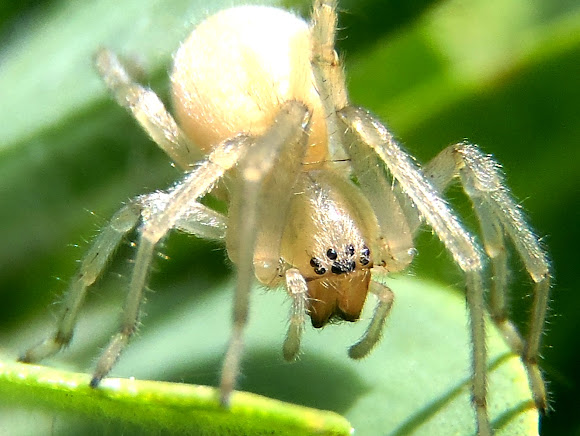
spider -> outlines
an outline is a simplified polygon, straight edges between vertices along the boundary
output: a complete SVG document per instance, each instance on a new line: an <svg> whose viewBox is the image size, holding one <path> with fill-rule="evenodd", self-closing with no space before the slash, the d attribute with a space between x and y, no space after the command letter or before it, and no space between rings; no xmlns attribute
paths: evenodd
<svg viewBox="0 0 580 436"><path fill-rule="evenodd" d="M221 403L227 407L239 370L251 285L255 277L268 288L284 287L292 303L288 330L282 349L286 360L296 359L308 315L315 329L335 320L357 321L370 291L379 300L366 332L347 352L353 360L366 356L378 343L395 294L376 277L406 269L414 259L414 237L423 221L439 237L464 275L472 344L472 401L479 435L493 434L486 408L485 280L484 263L490 261L492 276L488 307L491 317L513 351L521 356L538 410L547 408L545 386L537 363L550 286L550 269L547 255L506 186L500 165L474 145L464 142L447 147L422 169L398 144L384 125L371 112L349 104L342 65L334 47L337 19L336 0L314 0L310 23L284 10L260 6L244 6L223 10L201 22L176 52L171 77L175 121L154 92L135 82L117 56L104 48L96 56L97 69L119 104L127 108L151 137L186 174L170 189L139 196L122 207L97 237L72 280L55 333L25 353L19 360L32 363L52 355L69 344L87 288L95 282L124 236L137 227L139 240L121 324L97 363L90 385L96 388L111 369L136 330L146 282L157 244L174 228L207 239L225 240L227 253L238 269L233 312L233 327L221 374ZM510 241L532 279L534 298L529 330L524 338L507 316L507 274L506 238ZM458 178L473 204L481 229L482 249L441 196L453 179ZM228 200L227 216L205 206L198 201L209 192Z"/></svg>

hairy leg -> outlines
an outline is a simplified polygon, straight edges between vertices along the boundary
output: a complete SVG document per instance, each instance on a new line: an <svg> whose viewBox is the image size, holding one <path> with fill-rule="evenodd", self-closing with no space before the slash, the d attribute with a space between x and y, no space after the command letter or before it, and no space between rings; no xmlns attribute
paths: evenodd
<svg viewBox="0 0 580 436"><path fill-rule="evenodd" d="M293 180L286 180L286 184L268 183L268 176L274 173L286 177L297 177L306 148L310 114L304 105L295 101L289 101L283 105L271 128L261 137L257 139L256 144L240 163L237 182L230 206L229 225L227 238L228 250L233 256L238 268L237 284L233 310L233 329L223 365L221 381L221 403L227 407L238 374L243 343L243 332L247 322L250 288L255 276L254 267L254 257L256 250L263 251L267 249L266 245L255 246L263 234L270 239L270 253L265 257L277 261L283 228L276 228L277 223L283 222L282 218L292 193ZM279 194L275 204L267 204L261 209L262 198L269 198L269 192L263 188L276 189ZM294 169L289 172L277 170L289 162L294 162ZM274 233L269 237L267 233L270 225L274 225ZM269 269L262 263L261 271L256 273L261 274ZM260 214L262 210L269 211L266 215Z"/></svg>
<svg viewBox="0 0 580 436"><path fill-rule="evenodd" d="M365 357L374 347L380 340L384 327L384 325L392 307L394 300L394 294L390 288L378 282L371 282L371 291L377 296L378 300L372 319L366 331L356 344L352 345L349 349L349 356L354 359L360 359Z"/></svg>
<svg viewBox="0 0 580 436"><path fill-rule="evenodd" d="M100 276L125 235L133 229L139 220L141 208L136 200L127 204L116 213L108 224L97 237L82 260L77 274L73 277L63 303L56 330L54 334L24 353L18 360L25 362L36 362L53 355L69 344L72 338L80 309L86 295L87 288L93 284Z"/></svg>
<svg viewBox="0 0 580 436"><path fill-rule="evenodd" d="M157 95L151 90L142 86L134 81L121 61L114 53L106 49L100 49L95 56L95 64L105 84L112 93L119 104L129 110L142 127L149 135L169 156L182 170L189 170L193 164L202 158L202 154L196 147L192 146L173 118L166 109Z"/></svg>
<svg viewBox="0 0 580 436"><path fill-rule="evenodd" d="M469 311L472 343L473 403L476 414L479 436L486 436L492 434L487 412L486 397L486 353L484 316L485 310L483 276L483 255L479 246L454 215L446 203L413 160L396 142L390 132L372 115L364 109L355 107L347 107L337 112L345 124L358 139L353 146L369 149L378 155L402 191L410 198L425 221L433 230L449 251L455 261L465 274L466 282L466 298Z"/></svg>
<svg viewBox="0 0 580 436"><path fill-rule="evenodd" d="M187 174L183 180L168 192L163 209L156 210L145 218L142 225L128 293L126 299L119 330L113 337L99 359L90 384L94 387L98 386L102 378L107 375L117 360L122 350L136 330L138 323L141 303L143 299L143 294L156 244L172 229L179 225L181 220L191 211L190 206L210 190L218 180L222 178L225 172L233 167L254 141L246 136L239 136L221 143L194 171Z"/></svg>
<svg viewBox="0 0 580 436"><path fill-rule="evenodd" d="M504 177L499 165L491 156L483 154L475 145L467 143L459 143L448 147L435 157L425 168L425 174L439 190L443 191L455 176L459 176L463 188L471 200L479 220L485 249L492 262L493 278L490 296L490 309L492 318L514 352L520 355L528 371L531 389L538 409L545 411L547 405L545 388L537 362L540 342L548 303L550 276L548 256L505 184ZM506 247L504 237L509 237L534 283L534 300L528 334L524 342L517 329L508 316L507 297L507 277L508 273Z"/></svg>
<svg viewBox="0 0 580 436"><path fill-rule="evenodd" d="M285 359L289 361L295 360L300 350L300 344L306 318L307 312L308 291L307 284L304 278L297 269L293 268L285 272L286 284L287 293L292 297L292 307L289 319L289 325L287 334L283 348L283 354Z"/></svg>

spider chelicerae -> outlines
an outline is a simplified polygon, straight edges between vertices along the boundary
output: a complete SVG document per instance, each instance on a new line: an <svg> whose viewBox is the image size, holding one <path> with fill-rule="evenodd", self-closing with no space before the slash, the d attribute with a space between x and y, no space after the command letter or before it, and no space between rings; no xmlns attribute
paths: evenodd
<svg viewBox="0 0 580 436"><path fill-rule="evenodd" d="M119 210L93 243L71 283L55 334L23 354L21 361L34 362L56 353L70 342L86 289L100 276L112 254L127 233L138 228L139 241L121 325L98 361L91 383L94 388L108 374L137 327L141 303L156 245L174 228L207 239L225 240L228 255L237 267L232 330L221 377L221 402L227 406L238 373L251 286L255 276L266 287L284 287L292 302L289 326L282 352L287 360L296 359L307 317L317 329L336 319L356 322L370 291L379 300L366 332L348 351L353 360L366 356L380 340L382 329L393 303L394 293L375 276L404 270L414 260L413 240L422 221L433 229L464 274L472 340L472 395L479 435L492 434L486 407L485 285L484 264L488 257L493 276L487 308L511 349L522 357L537 407L547 409L544 383L537 362L550 288L550 271L547 255L506 186L499 165L475 145L463 142L447 147L422 169L397 143L384 125L365 109L349 104L342 65L334 49L336 25L336 0L315 0L310 23L284 10L259 6L241 6L222 11L204 20L183 43L175 55L171 80L175 121L154 92L133 81L121 61L109 50L100 50L95 61L105 83L120 104L129 110L151 137L186 175L169 190L138 196ZM524 338L507 316L507 274L506 238L510 241L533 281L533 308L528 333ZM480 226L483 250L441 196L454 177L458 178L473 204ZM198 202L208 193L215 193L228 201L227 217Z"/></svg>

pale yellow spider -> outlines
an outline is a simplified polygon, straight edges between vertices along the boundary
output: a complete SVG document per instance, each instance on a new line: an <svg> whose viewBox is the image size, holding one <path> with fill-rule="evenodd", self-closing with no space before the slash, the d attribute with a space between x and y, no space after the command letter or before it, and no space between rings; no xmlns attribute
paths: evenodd
<svg viewBox="0 0 580 436"><path fill-rule="evenodd" d="M456 176L471 199L480 224L483 244L493 275L488 305L492 318L513 350L522 357L538 409L546 410L546 393L537 362L550 285L548 257L504 184L499 164L468 142L449 146L422 169L394 140L390 132L367 110L349 105L341 63L334 49L336 22L336 1L315 0L310 24L284 10L258 6L244 6L224 10L202 22L176 52L171 80L176 123L154 92L134 82L116 55L104 49L97 54L97 66L108 88L185 174L182 180L166 191L139 196L119 210L86 254L67 294L56 333L24 354L20 360L33 363L57 352L70 342L87 287L94 283L126 233L138 226L139 242L121 325L99 360L90 385L96 388L113 366L138 325L140 307L155 247L173 228L204 238L225 240L230 259L237 265L237 285L234 299L233 330L223 365L220 400L227 405L237 377L248 313L248 298L254 275L267 287L284 287L292 300L289 328L283 347L284 358L292 360L297 357L307 314L316 328L336 319L357 321L369 291L377 296L378 303L367 331L348 351L352 359L364 358L377 343L394 299L393 291L376 280L376 275L404 270L413 261L413 240L422 220L434 230L465 275L467 304L471 321L473 400L479 436L492 434L486 407L486 377L484 252L440 195ZM524 339L507 316L507 285L506 237L510 239L534 283L534 299L529 331ZM227 217L197 202L210 191L229 200Z"/></svg>

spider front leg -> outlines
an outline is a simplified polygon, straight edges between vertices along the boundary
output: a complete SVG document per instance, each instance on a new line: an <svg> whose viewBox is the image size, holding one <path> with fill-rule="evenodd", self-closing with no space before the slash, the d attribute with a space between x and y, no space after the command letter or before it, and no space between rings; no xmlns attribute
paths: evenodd
<svg viewBox="0 0 580 436"><path fill-rule="evenodd" d="M286 215L295 183L301 171L303 158L306 152L310 119L310 112L301 102L289 101L283 105L269 130L256 140L256 144L240 163L238 170L238 176L230 204L227 239L227 247L230 258L237 264L238 276L233 311L233 329L223 365L221 381L221 403L227 407L237 377L243 345L243 331L247 323L250 287L256 275L262 283L271 284L277 279L280 255L280 250Z"/></svg>
<svg viewBox="0 0 580 436"><path fill-rule="evenodd" d="M389 131L372 115L364 109L348 106L337 112L348 129L346 138L353 137L351 149L358 150L363 154L378 155L404 194L413 202L418 212L441 240L465 275L466 281L466 299L469 312L472 344L472 402L475 411L479 436L487 436L493 433L488 417L486 380L487 358L485 339L485 310L483 276L483 260L481 250L472 236L460 223L448 206L409 155L400 148Z"/></svg>
<svg viewBox="0 0 580 436"><path fill-rule="evenodd" d="M425 174L440 191L444 191L454 177L459 176L463 188L471 200L479 220L485 249L492 262L493 277L489 302L491 316L515 354L520 355L526 367L533 396L539 410L545 411L547 407L545 386L537 363L539 349L548 303L550 283L550 273L548 257L505 184L499 164L488 155L483 154L476 146L468 143L459 143L446 148L425 167ZM528 334L524 340L508 316L507 297L507 277L508 273L506 249L504 236L509 237L534 283L534 299Z"/></svg>
<svg viewBox="0 0 580 436"><path fill-rule="evenodd" d="M209 156L193 171L187 174L184 180L167 193L162 202L162 207L151 207L151 213L146 216L140 229L140 236L128 293L123 312L119 331L111 340L99 359L90 385L95 388L110 371L117 360L121 352L137 328L143 294L156 244L173 228L187 228L186 217L191 214L191 208L199 198L208 192L223 175L237 163L239 159L247 150L253 142L251 138L244 136L239 136L219 144Z"/></svg>

